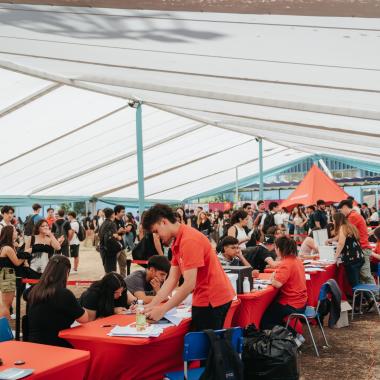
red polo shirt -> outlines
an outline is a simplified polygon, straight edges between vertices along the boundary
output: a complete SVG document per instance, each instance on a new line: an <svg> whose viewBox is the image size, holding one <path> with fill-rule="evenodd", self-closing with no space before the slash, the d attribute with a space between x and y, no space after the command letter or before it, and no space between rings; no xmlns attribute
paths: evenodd
<svg viewBox="0 0 380 380"><path fill-rule="evenodd" d="M363 217L353 210L349 213L348 218L347 216L349 222L355 226L358 230L360 238L360 244L362 249L371 249L368 238L368 232L366 223Z"/></svg>
<svg viewBox="0 0 380 380"><path fill-rule="evenodd" d="M279 291L278 302L283 305L289 305L297 309L304 307L307 301L307 291L305 273L303 263L297 257L291 256L281 258L280 264L276 270L274 277L276 280L283 284Z"/></svg>
<svg viewBox="0 0 380 380"><path fill-rule="evenodd" d="M171 264L179 267L182 274L187 270L198 268L196 283L192 302L193 306L204 307L210 306L217 307L232 301L235 294L229 279L224 272L215 252L212 248L208 239L199 231L186 225L182 224L172 246L172 252L173 256Z"/></svg>

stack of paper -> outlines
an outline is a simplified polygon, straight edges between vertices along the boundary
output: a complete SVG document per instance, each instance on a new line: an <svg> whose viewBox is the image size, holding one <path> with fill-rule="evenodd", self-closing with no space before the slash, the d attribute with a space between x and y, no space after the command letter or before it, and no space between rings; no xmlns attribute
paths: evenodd
<svg viewBox="0 0 380 380"><path fill-rule="evenodd" d="M146 329L142 331L138 331L136 328L135 322L131 324L126 326L116 326L112 329L108 335L110 336L114 336L137 337L141 337L145 338L150 337L158 337L163 331L164 330L163 325L147 325ZM171 323L170 326L174 326Z"/></svg>

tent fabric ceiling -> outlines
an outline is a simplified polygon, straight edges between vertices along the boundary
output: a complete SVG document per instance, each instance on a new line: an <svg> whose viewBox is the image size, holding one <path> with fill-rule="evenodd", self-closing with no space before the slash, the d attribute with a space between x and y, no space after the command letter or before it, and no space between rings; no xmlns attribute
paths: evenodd
<svg viewBox="0 0 380 380"><path fill-rule="evenodd" d="M258 150L255 137L266 139L264 169L269 170L317 152L358 159L380 168L380 44L378 19L364 19L145 11L0 4L0 127L11 143L3 147L0 162L0 195L60 196L58 195L137 198L137 180L134 115L126 99L143 101L143 120L146 199L181 200L210 189L220 187L235 180L235 167L239 166L239 179L258 173Z"/></svg>

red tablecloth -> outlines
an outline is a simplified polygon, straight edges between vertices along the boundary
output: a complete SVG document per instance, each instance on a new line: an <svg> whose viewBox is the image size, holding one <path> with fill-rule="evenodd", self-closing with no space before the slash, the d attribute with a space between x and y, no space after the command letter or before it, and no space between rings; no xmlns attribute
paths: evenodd
<svg viewBox="0 0 380 380"><path fill-rule="evenodd" d="M87 373L86 379L91 380L160 380L165 372L182 369L183 365L182 357L184 336L189 330L191 319L185 320L177 327L166 328L161 336L154 338L111 337L106 335L113 327L100 327L105 324L120 325L124 326L135 321L135 315L114 315L109 317L96 320L78 327L61 331L60 336L68 341L76 348L90 351L91 355L90 367Z"/></svg>
<svg viewBox="0 0 380 380"><path fill-rule="evenodd" d="M26 342L12 341L8 341L0 343L0 356L3 361L4 365L0 367L0 371L12 367L34 369L34 373L26 379L30 380L83 380L90 361L90 354L89 352ZM18 360L23 360L26 364L17 366L13 363Z"/></svg>
<svg viewBox="0 0 380 380"><path fill-rule="evenodd" d="M232 320L235 314L241 303L242 302L238 299L233 301L229 310L226 316L223 328L230 328L232 325Z"/></svg>
<svg viewBox="0 0 380 380"><path fill-rule="evenodd" d="M317 305L319 294L320 289L323 284L330 279L335 279L337 282L342 292L342 300L347 300L346 294L352 294L352 290L350 286L346 277L344 265L337 266L335 263L326 267L324 272L314 272L310 273L310 280L307 280L308 305L316 307Z"/></svg>
<svg viewBox="0 0 380 380"><path fill-rule="evenodd" d="M244 327L249 324L254 323L258 329L259 328L261 319L266 309L272 302L276 296L278 290L272 286L268 286L265 290L258 290L248 294L242 294L238 295L238 299L240 299L241 303L239 307L236 311L232 320L232 326L239 326Z"/></svg>

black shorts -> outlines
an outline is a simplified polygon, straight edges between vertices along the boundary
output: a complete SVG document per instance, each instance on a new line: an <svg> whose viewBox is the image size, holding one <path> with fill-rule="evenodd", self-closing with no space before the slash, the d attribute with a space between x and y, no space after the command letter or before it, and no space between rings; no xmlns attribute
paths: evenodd
<svg viewBox="0 0 380 380"><path fill-rule="evenodd" d="M80 245L70 245L70 257L71 257L75 258L79 256L79 249Z"/></svg>

